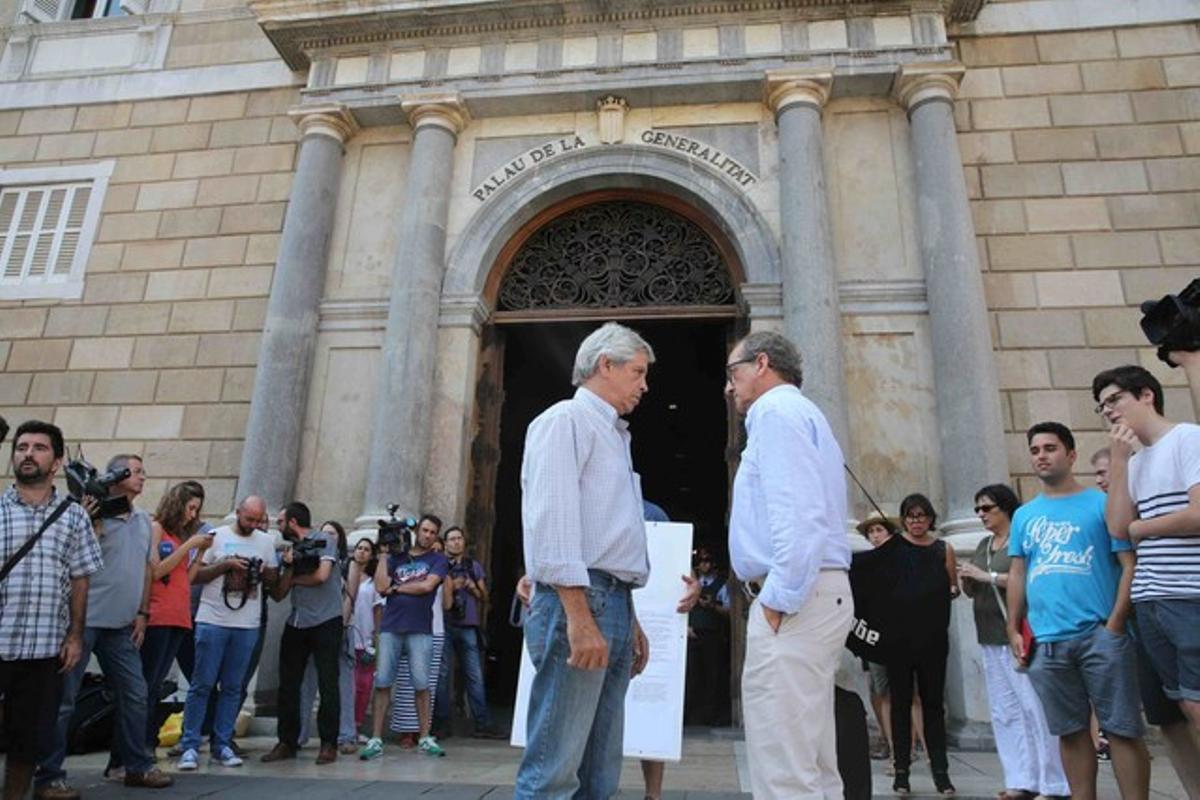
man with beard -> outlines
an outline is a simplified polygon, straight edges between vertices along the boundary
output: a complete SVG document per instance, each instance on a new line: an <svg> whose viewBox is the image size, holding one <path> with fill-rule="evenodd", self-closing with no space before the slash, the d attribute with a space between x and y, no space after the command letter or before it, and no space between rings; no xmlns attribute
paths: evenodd
<svg viewBox="0 0 1200 800"><path fill-rule="evenodd" d="M0 582L0 689L4 694L4 732L8 741L4 793L5 800L23 798L31 783L34 767L51 750L63 673L70 673L79 662L83 648L89 577L102 567L101 552L86 511L60 496L52 483L65 455L62 431L52 424L30 420L18 427L12 449L12 463L16 484L0 495L0 556L6 564L65 501L66 505L38 541Z"/></svg>

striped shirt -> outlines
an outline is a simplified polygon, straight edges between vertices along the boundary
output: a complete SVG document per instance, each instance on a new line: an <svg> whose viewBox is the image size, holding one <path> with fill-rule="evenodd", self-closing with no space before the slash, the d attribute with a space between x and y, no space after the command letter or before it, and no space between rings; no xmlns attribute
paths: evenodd
<svg viewBox="0 0 1200 800"><path fill-rule="evenodd" d="M1129 490L1140 519L1149 519L1184 510L1188 505L1188 490L1200 483L1200 425L1180 423L1174 426L1158 441L1133 455L1129 467ZM1132 601L1200 596L1200 531L1188 536L1167 536L1141 539L1136 546L1137 561L1131 593Z"/></svg>
<svg viewBox="0 0 1200 800"><path fill-rule="evenodd" d="M58 656L69 622L70 579L91 575L103 567L101 551L86 513L78 504L72 503L0 584L0 659L7 661L44 659ZM13 486L0 495L0 563L6 563L39 528L62 500L54 489L47 503L41 506L27 506Z"/></svg>
<svg viewBox="0 0 1200 800"><path fill-rule="evenodd" d="M528 575L532 581L561 586L590 586L587 570L597 569L636 586L645 585L649 571L640 477L633 469L628 426L612 405L582 386L571 399L558 402L533 420L527 429L521 475L524 546Z"/></svg>

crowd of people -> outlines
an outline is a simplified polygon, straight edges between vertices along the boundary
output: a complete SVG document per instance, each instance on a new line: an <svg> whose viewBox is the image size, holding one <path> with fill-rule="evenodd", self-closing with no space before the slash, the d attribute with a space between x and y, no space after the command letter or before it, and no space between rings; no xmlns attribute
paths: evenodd
<svg viewBox="0 0 1200 800"><path fill-rule="evenodd" d="M362 537L350 551L344 528L334 520L315 528L309 507L291 501L276 513L274 534L265 501L254 494L239 500L232 523L216 528L203 523L204 485L188 480L169 487L152 515L136 504L146 481L146 465L138 454L116 455L105 468L115 479L104 498L87 492L77 503L54 487L66 454L61 429L34 419L18 426L11 445L15 484L0 496L0 536L6 557L0 613L0 679L7 746L5 798L22 798L31 784L38 800L72 800L81 794L69 781L65 766L75 706L93 654L112 694L115 718L106 777L130 787L165 788L174 779L157 765L163 689L174 664L188 681L179 742L166 752L181 772L198 769L202 743L207 739L210 765L240 767L246 754L235 739L236 724L261 655L267 629L268 599L291 601L280 642L277 742L261 761L293 759L308 736L316 696L317 765L336 761L340 752L367 760L381 756L384 728L399 735L400 745L434 757L446 754L433 732L436 692L442 694L441 727L449 731L452 677L457 666L479 738L505 738L491 721L483 682L478 635L488 587L481 565L469 557L465 532L428 513L420 518L410 540L390 547ZM370 711L372 737L361 736Z"/></svg>

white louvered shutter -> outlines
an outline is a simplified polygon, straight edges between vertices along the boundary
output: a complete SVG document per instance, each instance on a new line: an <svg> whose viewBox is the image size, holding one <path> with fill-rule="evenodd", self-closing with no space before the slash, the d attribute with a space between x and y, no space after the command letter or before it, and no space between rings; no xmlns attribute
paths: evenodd
<svg viewBox="0 0 1200 800"><path fill-rule="evenodd" d="M61 20L67 15L70 0L23 0L21 10L20 21L27 22L51 22Z"/></svg>
<svg viewBox="0 0 1200 800"><path fill-rule="evenodd" d="M148 4L148 0L120 0L120 8L126 15L142 15L146 13Z"/></svg>
<svg viewBox="0 0 1200 800"><path fill-rule="evenodd" d="M59 282L66 280L71 276L86 212L92 189L90 183L72 183L48 186L5 189L0 195L0 283L8 285Z"/></svg>

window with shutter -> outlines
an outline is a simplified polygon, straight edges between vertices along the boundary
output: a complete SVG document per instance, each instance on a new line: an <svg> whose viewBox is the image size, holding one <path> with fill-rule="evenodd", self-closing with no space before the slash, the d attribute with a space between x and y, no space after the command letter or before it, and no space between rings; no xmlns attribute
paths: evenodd
<svg viewBox="0 0 1200 800"><path fill-rule="evenodd" d="M67 18L73 0L23 0L20 15L22 22L51 22Z"/></svg>
<svg viewBox="0 0 1200 800"><path fill-rule="evenodd" d="M112 167L111 161L98 165L0 171L0 299L23 299L41 297L77 297L81 295L87 256L97 225L101 201Z"/></svg>

